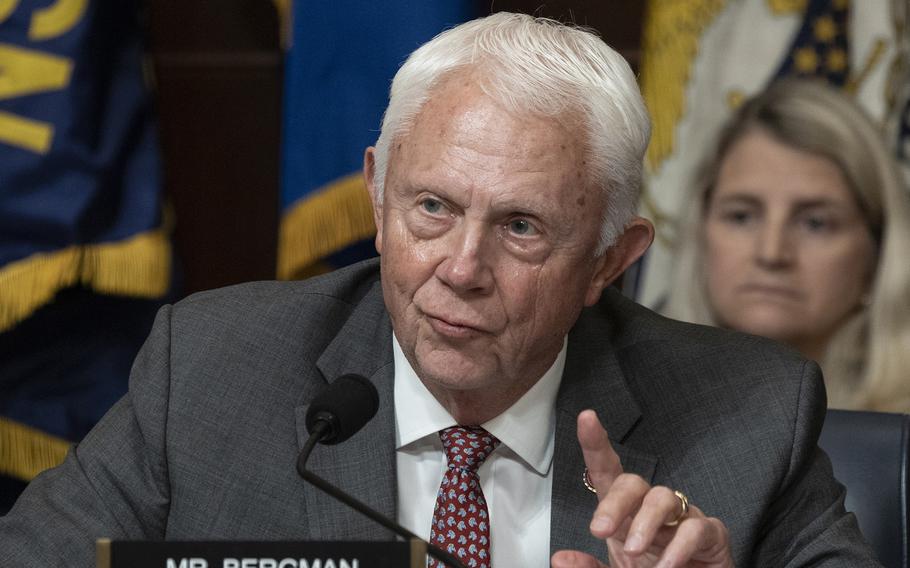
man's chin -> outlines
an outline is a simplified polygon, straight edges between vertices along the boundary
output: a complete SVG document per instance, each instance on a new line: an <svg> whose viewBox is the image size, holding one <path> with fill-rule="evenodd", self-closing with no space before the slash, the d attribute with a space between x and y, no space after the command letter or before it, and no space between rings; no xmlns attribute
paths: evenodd
<svg viewBox="0 0 910 568"><path fill-rule="evenodd" d="M479 358L457 352L449 351L435 350L423 356L417 355L418 368L414 370L431 391L439 389L451 392L468 391L487 387L497 373L491 370L488 365L484 365L486 357Z"/></svg>

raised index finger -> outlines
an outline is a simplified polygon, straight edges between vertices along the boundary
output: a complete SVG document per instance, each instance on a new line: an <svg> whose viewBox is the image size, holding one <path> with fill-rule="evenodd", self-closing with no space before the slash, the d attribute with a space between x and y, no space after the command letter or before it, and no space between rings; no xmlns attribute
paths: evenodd
<svg viewBox="0 0 910 568"><path fill-rule="evenodd" d="M618 456L612 447L606 431L601 424L594 410L583 410L577 418L577 434L590 480L597 490L598 500L603 500L616 478L623 473L622 465Z"/></svg>

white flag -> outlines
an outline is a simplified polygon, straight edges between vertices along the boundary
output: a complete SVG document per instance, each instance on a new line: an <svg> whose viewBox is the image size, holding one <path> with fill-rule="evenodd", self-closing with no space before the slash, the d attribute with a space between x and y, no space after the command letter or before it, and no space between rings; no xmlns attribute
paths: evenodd
<svg viewBox="0 0 910 568"><path fill-rule="evenodd" d="M910 156L910 131L908 55L907 0L649 0L643 43L642 89L654 122L654 135L648 151L647 177L643 194L642 214L654 220L659 234L634 282L636 298L646 305L656 305L665 296L675 236L674 223L695 167L713 149L716 132L743 100L759 92L776 78L786 76L817 76L852 93L874 121L878 121L901 159Z"/></svg>

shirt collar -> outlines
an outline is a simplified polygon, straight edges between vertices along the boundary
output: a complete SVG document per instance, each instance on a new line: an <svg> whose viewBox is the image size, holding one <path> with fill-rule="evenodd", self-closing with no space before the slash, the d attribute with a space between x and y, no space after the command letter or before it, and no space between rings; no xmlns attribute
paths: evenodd
<svg viewBox="0 0 910 568"><path fill-rule="evenodd" d="M482 425L489 432L541 475L545 475L549 470L554 451L555 419L555 403L565 365L568 339L564 339L563 346L555 361L539 380L517 401L505 411ZM401 449L431 436L435 437L438 431L456 424L454 419L426 388L410 364L393 333L394 373L394 401L396 425L396 449Z"/></svg>

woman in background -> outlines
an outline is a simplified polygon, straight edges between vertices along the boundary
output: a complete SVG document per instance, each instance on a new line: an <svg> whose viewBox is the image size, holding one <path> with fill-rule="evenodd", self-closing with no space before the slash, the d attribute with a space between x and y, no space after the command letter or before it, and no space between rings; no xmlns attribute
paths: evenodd
<svg viewBox="0 0 910 568"><path fill-rule="evenodd" d="M910 412L910 196L879 132L858 107L838 91L818 83L786 79L744 104L720 134L717 149L701 168L684 211L672 285L664 312L681 320L715 325L764 336L789 344L823 367L830 407L839 408Z"/></svg>

